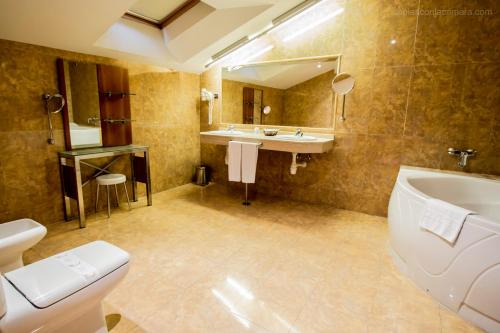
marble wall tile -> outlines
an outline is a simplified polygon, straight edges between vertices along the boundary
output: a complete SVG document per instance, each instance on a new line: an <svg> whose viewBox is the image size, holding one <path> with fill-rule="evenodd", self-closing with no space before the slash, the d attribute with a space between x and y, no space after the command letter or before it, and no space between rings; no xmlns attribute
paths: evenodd
<svg viewBox="0 0 500 333"><path fill-rule="evenodd" d="M478 155L470 160L465 171L500 175L500 84L499 80L500 48L499 22L500 2L492 0L467 1L463 0L350 0L329 2L331 6L342 6L345 10L342 14L292 43L281 43L279 39L272 40L276 47L261 60L274 60L286 58L337 53L342 54L342 70L354 76L356 80L355 88L346 98L346 121L339 121L341 98L338 102L334 122L335 143L333 151L315 156L305 169L299 168L297 175L289 175L291 153L263 152L259 157L256 191L302 201L324 203L337 207L379 215L386 215L388 201L400 164L458 171L457 159L446 154L449 147L478 149ZM214 168L215 181L227 184L227 169L223 163L224 149L201 145L201 161ZM491 9L494 15L434 15L425 12L434 9ZM217 79L214 71L203 75Z"/></svg>
<svg viewBox="0 0 500 333"><path fill-rule="evenodd" d="M200 75L174 72L146 65L131 64L112 59L64 51L9 41L0 40L0 199L5 206L0 212L0 223L19 218L30 217L44 224L63 219L57 152L65 149L61 115L53 115L52 119L55 130L56 146L47 145L48 130L47 117L41 95L45 92L55 93L58 89L56 62L57 58L122 66L129 69L131 91L138 94L131 98L133 125L133 143L150 145L153 192L162 191L191 181L193 168L200 161L199 140L200 119L199 104ZM84 195L87 211L94 211L95 185L85 187ZM124 160L114 166L112 170L128 174L128 163ZM90 176L91 170L83 168L84 177ZM97 164L104 164L109 160L97 160ZM139 185L140 193L144 193L143 186Z"/></svg>

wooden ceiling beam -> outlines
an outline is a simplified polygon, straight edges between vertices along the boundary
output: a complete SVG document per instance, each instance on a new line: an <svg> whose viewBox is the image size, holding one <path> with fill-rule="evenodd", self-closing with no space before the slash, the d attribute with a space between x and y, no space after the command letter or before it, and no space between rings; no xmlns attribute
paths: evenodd
<svg viewBox="0 0 500 333"><path fill-rule="evenodd" d="M176 20L192 8L201 2L200 0L188 0L178 7L159 22L160 29L162 29L170 24Z"/></svg>
<svg viewBox="0 0 500 333"><path fill-rule="evenodd" d="M161 29L161 28L160 24L146 19L140 16L136 15L127 12L122 16L123 18L138 22L142 23Z"/></svg>

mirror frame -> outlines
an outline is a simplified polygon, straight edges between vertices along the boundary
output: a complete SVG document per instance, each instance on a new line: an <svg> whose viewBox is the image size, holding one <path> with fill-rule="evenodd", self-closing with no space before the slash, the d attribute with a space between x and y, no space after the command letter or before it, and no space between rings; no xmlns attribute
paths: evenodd
<svg viewBox="0 0 500 333"><path fill-rule="evenodd" d="M291 64L318 61L337 61L336 74L341 73L341 66L342 54L331 54L329 55L317 56L294 58L290 58L266 61L224 66L220 67L221 75L220 74L221 80L220 107L219 126L223 127L227 127L230 125L235 125L240 128L249 129L259 128L261 129L269 127L292 131L299 127L303 130L330 134L334 132L336 118L338 99L338 94L334 93L333 102L333 106L332 113L333 111L332 123L330 127L304 127L289 125L273 125L269 124L265 125L257 124L236 124L224 122L223 119L222 99L224 98L224 94L222 90L222 70L237 69L255 66L264 66L273 65L279 63ZM330 85L327 89L331 89Z"/></svg>

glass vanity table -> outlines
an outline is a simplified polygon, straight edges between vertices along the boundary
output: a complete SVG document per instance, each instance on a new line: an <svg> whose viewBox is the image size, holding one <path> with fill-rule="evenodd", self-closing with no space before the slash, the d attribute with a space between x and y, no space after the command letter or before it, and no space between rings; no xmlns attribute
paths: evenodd
<svg viewBox="0 0 500 333"><path fill-rule="evenodd" d="M57 65L60 91L67 103L63 107L63 124L67 151L58 152L63 201L64 215L66 222L71 218L71 199L76 200L80 226L82 228L86 227L83 188L95 178L106 173L110 173L109 168L125 155L130 155L130 161L133 201L137 201L136 182L146 183L147 200L148 206L152 205L151 184L149 157L149 147L132 144L132 135L130 97L136 95L129 91L128 69L115 66L57 59ZM96 170L89 179L83 180L81 169L83 165ZM103 166L88 160L111 157L107 164Z"/></svg>
<svg viewBox="0 0 500 333"><path fill-rule="evenodd" d="M59 162L63 199L64 217L67 222L71 216L71 207L69 199L73 199L77 202L77 206L80 228L86 227L85 216L85 211L83 195L83 188L91 182L91 180L100 175L109 172L108 169L112 165L123 155L130 155L130 160L133 201L137 201L137 197L136 182L146 183L147 201L148 206L152 206L152 196L149 157L149 150L148 146L132 145L125 146L99 147L59 152ZM90 163L86 160L94 159L104 157L115 157L107 165L100 167ZM82 181L81 166L82 164L97 170L88 180Z"/></svg>

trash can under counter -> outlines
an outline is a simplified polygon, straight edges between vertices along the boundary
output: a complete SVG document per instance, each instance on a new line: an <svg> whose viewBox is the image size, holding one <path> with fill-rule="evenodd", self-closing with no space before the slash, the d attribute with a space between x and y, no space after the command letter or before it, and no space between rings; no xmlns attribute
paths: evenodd
<svg viewBox="0 0 500 333"><path fill-rule="evenodd" d="M198 166L197 168L196 166L195 180L195 184L201 186L205 186L208 184L207 173L207 168L204 166Z"/></svg>

